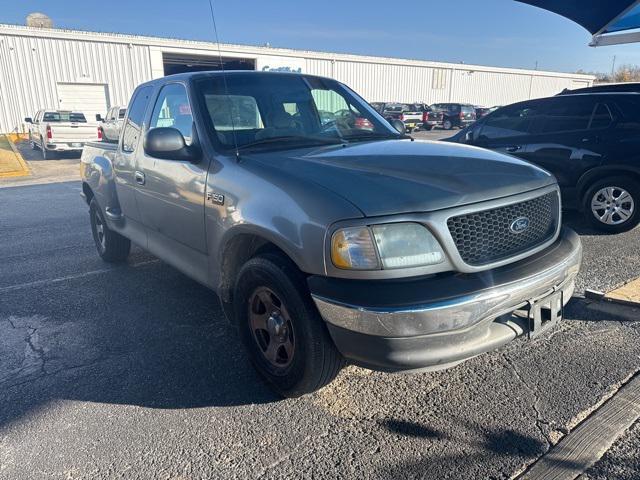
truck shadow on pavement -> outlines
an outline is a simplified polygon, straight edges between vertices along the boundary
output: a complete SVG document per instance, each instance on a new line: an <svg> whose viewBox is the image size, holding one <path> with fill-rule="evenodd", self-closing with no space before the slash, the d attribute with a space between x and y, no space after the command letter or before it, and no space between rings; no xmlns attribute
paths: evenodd
<svg viewBox="0 0 640 480"><path fill-rule="evenodd" d="M0 427L51 401L66 399L172 409L264 403L278 400L252 368L233 329L228 325L215 294L162 263L151 259L151 263L136 268L123 266L89 277L77 278L32 288L12 290L1 293L0 314Z"/></svg>

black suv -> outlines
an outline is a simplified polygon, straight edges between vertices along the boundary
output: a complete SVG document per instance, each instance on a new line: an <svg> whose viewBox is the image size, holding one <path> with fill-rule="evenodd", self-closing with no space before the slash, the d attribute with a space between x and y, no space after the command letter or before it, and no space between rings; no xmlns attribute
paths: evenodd
<svg viewBox="0 0 640 480"><path fill-rule="evenodd" d="M592 93L559 96L522 102L500 108L446 141L469 144L515 155L545 168L556 176L562 191L564 205L568 208L576 208L582 211L589 222L600 230L611 232L622 232L635 227L640 221L640 93Z"/></svg>
<svg viewBox="0 0 640 480"><path fill-rule="evenodd" d="M455 127L463 128L470 124L474 123L476 120L476 111L474 106L469 104L453 103L441 103L432 105L432 108L442 111L443 115L442 125L444 129L449 130Z"/></svg>

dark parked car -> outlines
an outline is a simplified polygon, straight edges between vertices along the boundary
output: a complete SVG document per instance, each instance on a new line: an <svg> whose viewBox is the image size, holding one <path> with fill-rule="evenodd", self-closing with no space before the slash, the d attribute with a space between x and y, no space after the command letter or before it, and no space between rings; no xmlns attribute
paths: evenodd
<svg viewBox="0 0 640 480"><path fill-rule="evenodd" d="M426 130L431 130L436 127L442 127L443 119L443 112L440 110L431 107L430 105L422 103L410 104L411 109L421 113L422 115L422 127Z"/></svg>
<svg viewBox="0 0 640 480"><path fill-rule="evenodd" d="M479 119L484 117L493 111L492 110L491 108L487 107L476 106L475 109L476 115L476 119Z"/></svg>
<svg viewBox="0 0 640 480"><path fill-rule="evenodd" d="M566 89L557 95L563 95L583 93L603 93L608 92L612 93L616 92L618 93L633 92L640 93L640 83L629 82L627 83L601 84L572 90Z"/></svg>
<svg viewBox="0 0 640 480"><path fill-rule="evenodd" d="M622 232L635 227L640 221L640 106L640 93L593 93L589 94L565 95L523 102L500 108L448 140L482 147L515 155L545 168L557 177L563 196L563 205L581 210L592 225L605 232Z"/></svg>
<svg viewBox="0 0 640 480"><path fill-rule="evenodd" d="M474 123L476 120L476 114L475 107L469 104L451 103L441 103L432 105L433 108L443 111L443 129L450 130L455 127L463 128L470 124Z"/></svg>

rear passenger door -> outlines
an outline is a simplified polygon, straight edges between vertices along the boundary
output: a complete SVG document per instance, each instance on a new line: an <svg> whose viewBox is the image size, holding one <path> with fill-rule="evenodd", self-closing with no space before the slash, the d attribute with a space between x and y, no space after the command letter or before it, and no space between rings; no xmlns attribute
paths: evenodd
<svg viewBox="0 0 640 480"><path fill-rule="evenodd" d="M118 151L115 158L114 167L118 197L123 213L129 220L138 223L143 231L140 215L135 195L135 191L137 183L135 173L137 169L136 152L141 146L145 115L153 88L145 85L134 92L127 117L123 129L123 133Z"/></svg>
<svg viewBox="0 0 640 480"><path fill-rule="evenodd" d="M609 127L611 120L607 107L598 108L597 98L593 96L577 95L570 97L555 97L546 100L540 120L536 125L527 150L527 158L553 173L557 178L558 182L563 190L574 187L582 174L589 169L602 164L603 145L598 132Z"/></svg>

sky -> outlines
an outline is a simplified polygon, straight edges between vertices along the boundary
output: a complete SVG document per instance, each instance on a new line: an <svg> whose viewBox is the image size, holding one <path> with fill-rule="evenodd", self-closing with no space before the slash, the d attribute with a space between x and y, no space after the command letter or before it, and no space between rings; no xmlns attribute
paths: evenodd
<svg viewBox="0 0 640 480"><path fill-rule="evenodd" d="M640 44L594 48L588 46L590 34L581 27L562 17L512 0L415 0L411 3L385 0L323 0L319 2L307 2L303 0L213 0L215 17L221 42L303 49L507 67L532 68L566 72L585 71L610 72L614 55L617 65L640 64ZM0 0L0 23L24 24L26 15L34 11L44 12L52 18L56 27L212 41L214 37L208 0L46 0Z"/></svg>

